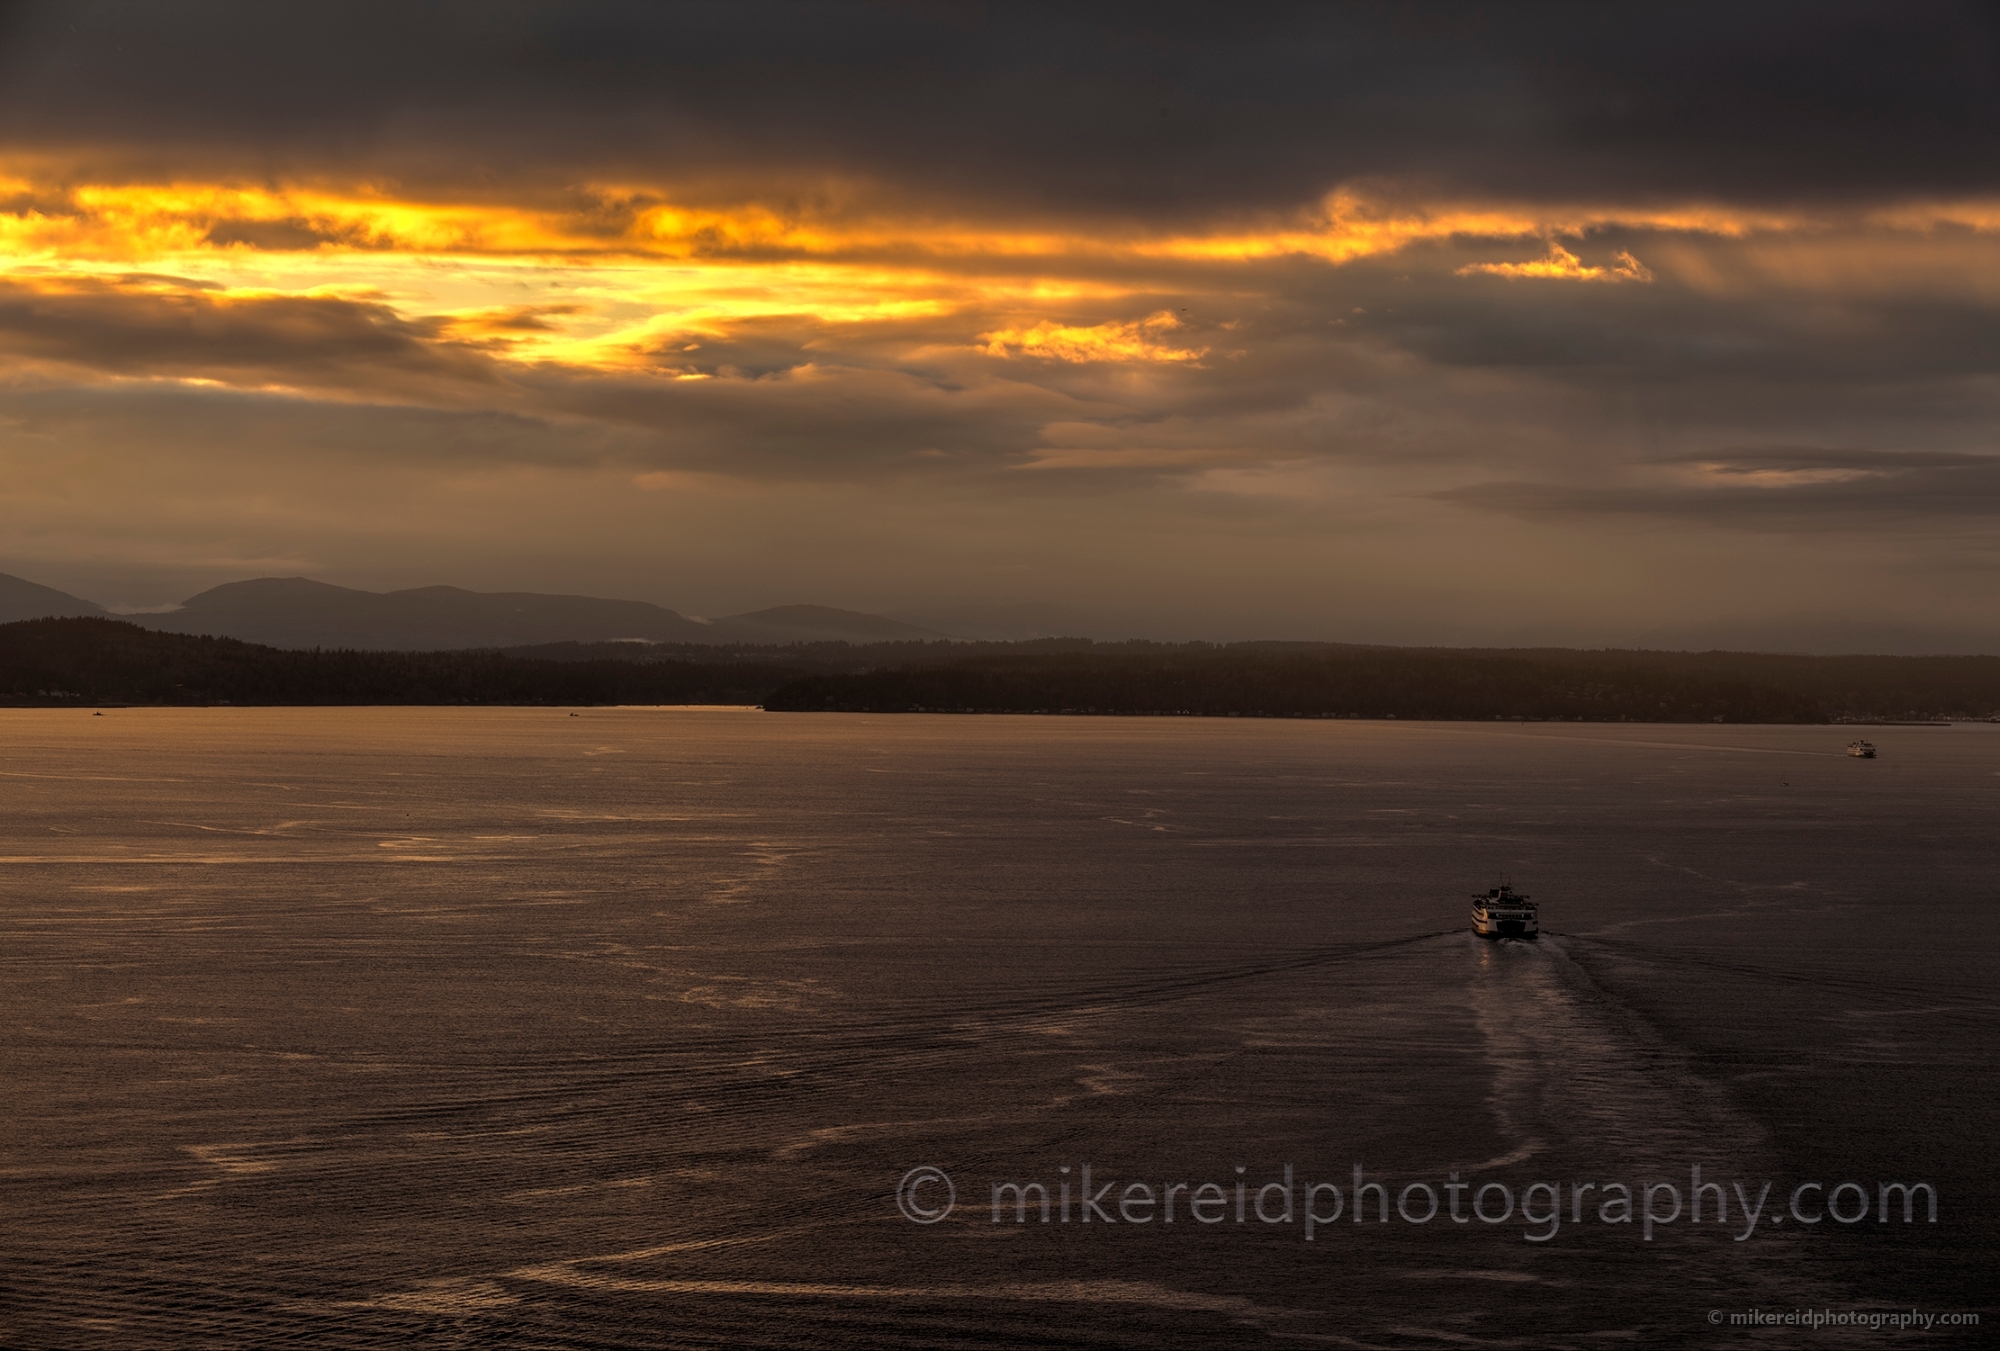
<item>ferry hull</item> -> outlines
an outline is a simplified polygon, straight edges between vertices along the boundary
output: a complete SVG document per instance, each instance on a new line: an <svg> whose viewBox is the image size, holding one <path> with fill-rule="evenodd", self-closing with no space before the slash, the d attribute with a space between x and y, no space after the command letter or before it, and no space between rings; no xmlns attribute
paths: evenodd
<svg viewBox="0 0 2000 1351"><path fill-rule="evenodd" d="M1514 893L1510 887L1504 884L1483 895L1474 895L1471 911L1472 930L1477 936L1495 940L1506 938L1533 940L1538 937L1539 923L1538 907L1528 897Z"/></svg>

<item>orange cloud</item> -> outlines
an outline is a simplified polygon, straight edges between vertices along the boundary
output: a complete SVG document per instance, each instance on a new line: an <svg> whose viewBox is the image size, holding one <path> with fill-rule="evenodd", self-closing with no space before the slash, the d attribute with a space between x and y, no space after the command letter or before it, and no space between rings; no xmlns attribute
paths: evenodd
<svg viewBox="0 0 2000 1351"><path fill-rule="evenodd" d="M1020 229L994 223L921 217L867 206L865 189L849 188L816 207L781 210L752 199L721 207L676 202L662 189L620 184L589 185L554 201L514 203L426 201L372 185L251 187L204 182L66 184L58 174L49 181L0 175L0 239L0 253L130 261L194 253L299 252L330 257L357 252L610 261L838 259L926 259L956 266L978 259L1153 260L1226 263L1297 255L1338 263L1403 249L1415 243L1453 239L1574 236L1611 227L1733 236L1811 225L1801 217L1694 205L1660 209L1509 204L1388 202L1349 191L1335 192L1310 210L1204 231L1166 235L1130 228ZM1882 217L1896 228L1921 228L1934 221L1988 220L1992 208L1976 204L1933 204Z"/></svg>
<svg viewBox="0 0 2000 1351"><path fill-rule="evenodd" d="M1455 275L1464 276L1486 274L1512 278L1552 279L1591 282L1651 282L1655 275L1627 251L1615 253L1616 265L1611 267L1586 265L1573 253L1551 239L1548 253L1544 258L1522 263L1490 263L1470 264L1456 269Z"/></svg>
<svg viewBox="0 0 2000 1351"><path fill-rule="evenodd" d="M1088 327L1067 326L1044 320L1026 328L1016 327L980 334L985 353L1001 357L1032 357L1069 362L1136 362L1197 363L1211 349L1173 347L1159 339L1182 325L1175 314L1163 311L1129 323L1112 322Z"/></svg>
<svg viewBox="0 0 2000 1351"><path fill-rule="evenodd" d="M1209 357L1165 309L1134 319L1080 325L1061 316L1151 309L1165 292L1254 295L1263 283L1243 280L1251 264L1299 259L1335 266L1429 248L1433 267L1473 241L1547 241L1542 258L1461 265L1455 275L1604 283L1652 281L1654 272L1628 251L1588 265L1564 244L1614 231L1650 231L1647 254L1685 285L1717 290L1780 283L1800 288L1850 286L1899 248L1936 272L1945 242L1983 257L2000 209L1985 201L1890 204L1818 215L1739 211L1700 203L1647 207L1420 201L1341 190L1299 212L1165 232L1097 221L1056 226L911 215L847 184L783 209L755 200L694 205L655 185L606 184L520 201L436 201L381 185L95 182L55 165L0 171L0 282L53 293L108 289L162 317L172 307L218 316L244 304L275 316L279 301L349 301L378 331L501 366L548 365L689 379L721 368L692 353L749 325L863 329L919 351L979 351L999 359L1189 367ZM1949 271L1987 275L1953 253ZM333 313L338 306L298 306L298 315Z"/></svg>

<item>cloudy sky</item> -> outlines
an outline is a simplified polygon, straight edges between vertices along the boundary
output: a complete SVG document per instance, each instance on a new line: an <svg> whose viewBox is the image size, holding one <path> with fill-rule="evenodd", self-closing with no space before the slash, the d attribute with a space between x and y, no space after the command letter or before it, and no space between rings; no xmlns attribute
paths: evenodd
<svg viewBox="0 0 2000 1351"><path fill-rule="evenodd" d="M294 574L379 590L436 583L633 597L708 616L803 601L933 619L1028 616L1071 631L1173 637L2000 651L2000 29L1986 8L1944 4L1514 5L399 4L0 4L0 569L123 607L159 606L229 579Z"/></svg>

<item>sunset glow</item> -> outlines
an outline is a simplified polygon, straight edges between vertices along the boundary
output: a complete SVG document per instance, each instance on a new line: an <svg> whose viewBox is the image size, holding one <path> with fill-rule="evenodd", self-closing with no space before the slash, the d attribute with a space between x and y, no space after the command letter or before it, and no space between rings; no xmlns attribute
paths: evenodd
<svg viewBox="0 0 2000 1351"><path fill-rule="evenodd" d="M218 322L285 300L358 307L427 346L471 351L486 361L691 376L702 344L745 324L777 319L890 333L890 342L1009 358L1148 364L1200 362L1214 342L1167 340L1184 321L1156 304L1165 295L1200 297L1211 320L1269 286L1257 267L1294 258L1331 269L1392 254L1429 271L1465 248L1543 246L1541 258L1459 263L1449 274L1561 282L1652 282L1656 270L1631 252L1592 243L1603 236L1664 240L1673 258L1734 243L1755 256L1783 240L1782 264L1831 239L1850 249L1948 230L1993 234L2000 210L1980 203L1915 203L1856 216L1729 212L1716 208L1395 207L1341 190L1308 215L1253 234L1223 223L1210 232L1161 235L1101 228L1062 233L851 212L785 214L753 202L730 208L675 206L665 190L581 188L560 206L420 200L381 189L277 188L191 182L61 185L18 172L0 181L0 285L53 305L130 299ZM1682 269L1701 285L1700 265Z"/></svg>
<svg viewBox="0 0 2000 1351"><path fill-rule="evenodd" d="M1914 170L1951 147L1926 129L1864 174L1831 171L1874 142L1781 117L1786 146L1736 160L1763 111L1683 139L1685 107L1615 154L1590 139L1605 114L1526 49L1465 48L1490 85L1445 81L1424 117L1389 75L1272 75L1274 94L1139 96L1176 83L1133 49L1130 84L1077 83L1074 106L968 96L899 90L927 61L896 64L880 101L803 48L747 103L659 33L632 42L678 73L639 81L609 68L587 78L501 23L524 84L443 92L384 66L379 104L354 105L345 75L298 74L311 97L205 114L201 101L119 101L163 70L133 54L179 43L165 28L119 48L123 83L82 105L61 63L21 68L17 136L0 141L0 462L18 491L0 515L28 572L116 556L103 588L123 604L156 605L248 566L381 581L440 577L629 590L704 612L793 595L789 558L843 570L840 596L863 609L1039 604L1084 582L1089 615L1132 614L1136 632L1180 632L1183 594L1228 632L1294 631L1612 636L1630 615L1576 559L1611 547L1679 634L1714 626L1706 595L1756 613L1851 615L1878 552L1939 573L1937 624L1978 607L1992 388L1973 357L2000 291L2000 188L1976 168ZM205 49L175 59L218 91L237 87ZM1290 70L1282 43L1240 69ZM159 514L165 501L203 525L190 537ZM1634 74L1634 109L1671 95ZM1470 568L1463 540L1509 541ZM1841 603L1817 602L1830 571L1846 577ZM1867 548L1822 550L1866 522Z"/></svg>

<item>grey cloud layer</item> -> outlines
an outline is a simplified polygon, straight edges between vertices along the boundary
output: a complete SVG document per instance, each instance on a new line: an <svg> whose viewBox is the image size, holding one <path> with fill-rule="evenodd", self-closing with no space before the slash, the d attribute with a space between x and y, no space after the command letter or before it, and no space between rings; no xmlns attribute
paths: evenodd
<svg viewBox="0 0 2000 1351"><path fill-rule="evenodd" d="M882 179L911 195L1002 202L1008 209L1160 214L1292 207L1344 181L1380 176L1502 196L1699 196L1743 200L1983 193L2000 181L2000 40L1991 8L1971 3L1776 3L1614 7L1569 3L1478 6L1115 4L507 3L430 5L21 3L0 27L0 146L83 150L100 159L341 169L557 188L581 175L628 172L684 179L790 176L802 187L833 175Z"/></svg>
<svg viewBox="0 0 2000 1351"><path fill-rule="evenodd" d="M1493 482L1439 492L1437 498L1538 519L1575 515L1644 516L1740 526L1828 531L1878 530L1891 523L1922 530L1955 523L1988 532L2000 517L2000 456L1785 447L1722 454L1702 462L1710 476L1705 484L1639 484L1603 487L1522 482Z"/></svg>

